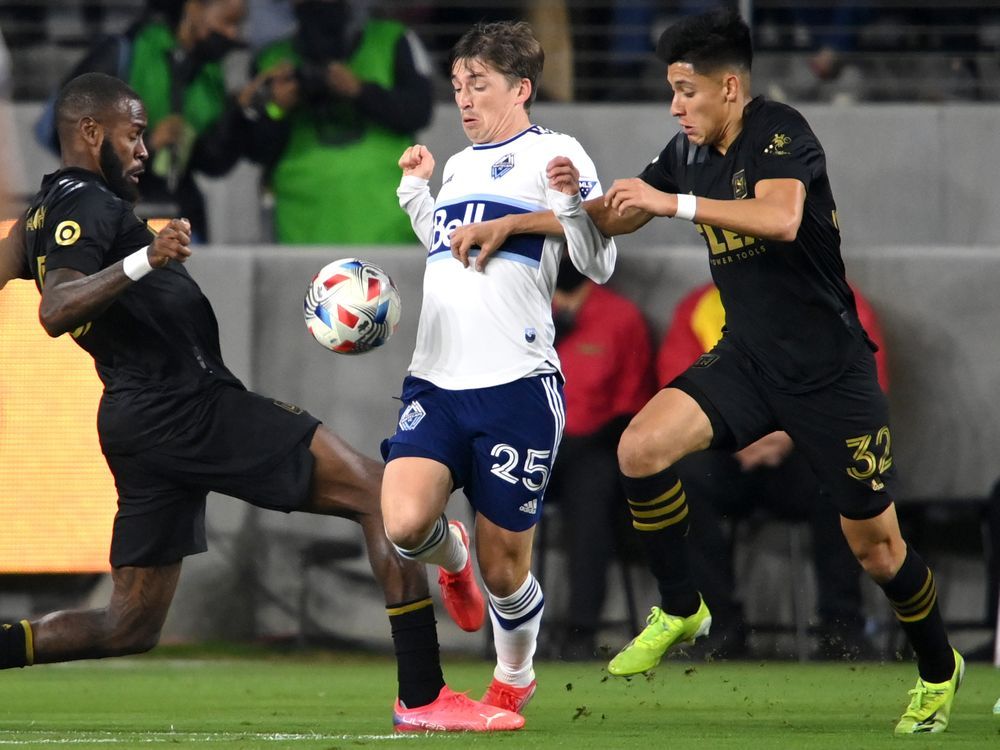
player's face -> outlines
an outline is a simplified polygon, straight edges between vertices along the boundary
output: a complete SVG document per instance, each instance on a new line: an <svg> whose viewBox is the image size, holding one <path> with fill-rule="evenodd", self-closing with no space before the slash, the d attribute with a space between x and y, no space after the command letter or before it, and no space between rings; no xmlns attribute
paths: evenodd
<svg viewBox="0 0 1000 750"><path fill-rule="evenodd" d="M138 184L139 176L144 172L144 163L148 155L143 139L143 135L148 121L141 101L132 99L125 102L121 110L108 117L100 149L99 158L102 174L109 187L122 198L130 202L135 202L139 198Z"/></svg>
<svg viewBox="0 0 1000 750"><path fill-rule="evenodd" d="M523 105L530 94L531 86L529 79L523 79L513 85L504 75L477 59L463 59L455 61L451 79L455 95L455 100L461 115L463 128L468 138L475 144L495 143L511 138L531 124Z"/></svg>
<svg viewBox="0 0 1000 750"><path fill-rule="evenodd" d="M675 62L669 65L667 73L668 82L673 91L671 114L678 119L680 126L691 143L698 145L717 145L724 140L729 124L728 120L731 109L728 104L725 74L704 75L695 72L691 63Z"/></svg>

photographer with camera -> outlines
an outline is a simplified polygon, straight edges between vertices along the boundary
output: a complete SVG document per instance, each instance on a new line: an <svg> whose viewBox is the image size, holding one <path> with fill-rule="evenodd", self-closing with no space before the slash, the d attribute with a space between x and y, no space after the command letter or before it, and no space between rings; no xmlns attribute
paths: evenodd
<svg viewBox="0 0 1000 750"><path fill-rule="evenodd" d="M266 167L265 186L274 196L274 239L283 244L413 244L409 218L398 209L394 191L398 180L398 156L413 140L414 133L428 126L432 112L432 87L428 57L417 37L398 22L371 18L366 0L292 0L298 27L293 37L266 46L256 57L254 85L242 93L240 102L254 122L249 157Z"/></svg>
<svg viewBox="0 0 1000 750"><path fill-rule="evenodd" d="M246 12L245 0L147 0L143 14L124 32L100 38L67 76L66 82L86 72L100 72L126 81L144 100L149 120L146 142L150 154L145 172L139 176L139 190L143 200L138 209L141 218L182 215L189 219L195 242L208 242L208 222L204 198L194 178L195 173L218 178L231 170L246 149L250 123L233 97L228 96L222 62L229 53L243 46L242 26ZM56 94L52 95L34 129L37 139L55 153L59 153L54 114Z"/></svg>

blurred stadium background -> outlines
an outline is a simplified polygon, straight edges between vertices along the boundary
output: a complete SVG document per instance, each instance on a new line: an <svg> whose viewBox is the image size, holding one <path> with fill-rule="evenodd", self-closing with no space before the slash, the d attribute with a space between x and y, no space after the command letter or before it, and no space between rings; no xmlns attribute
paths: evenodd
<svg viewBox="0 0 1000 750"><path fill-rule="evenodd" d="M904 481L903 518L942 583L942 607L960 648L992 659L997 603L998 512L986 500L1000 473L1000 295L1000 214L997 195L1000 170L1000 5L994 0L840 3L829 1L745 0L739 4L753 23L756 47L754 90L799 105L826 147L842 223L848 275L877 308L889 343L895 450ZM280 247L268 244L267 204L258 191L258 170L245 162L223 180L204 180L215 245L201 248L189 265L217 309L227 362L253 389L301 404L370 455L394 426L399 385L411 352L420 297L420 248ZM103 603L107 592L106 551L115 495L92 433L98 388L90 360L67 341L49 341L35 323L36 296L30 285L13 284L0 295L0 619L40 614L53 608ZM674 17L704 3L642 0L533 2L373 2L374 10L404 20L419 34L434 61L439 98L432 126L419 136L440 159L465 146L443 70L448 48L469 23L483 17L524 16L547 28L548 64L534 121L575 135L591 153L605 181L638 173L672 133L662 68L649 52L660 30ZM388 648L388 629L353 523L260 512L224 497L209 500L210 552L189 559L163 638L168 641L262 640ZM0 26L9 49L12 141L3 145L3 162L22 200L57 163L31 136L41 105L97 36L122 30L143 8L143 0L7 0L0 3ZM401 288L405 315L397 337L384 350L358 358L335 357L312 343L301 322L301 297L312 274L331 259L348 255L366 257L387 269ZM766 604L748 611L756 653L785 658L806 653L794 633L814 608L815 587L810 566L798 564L788 525L762 522L741 540L747 601ZM691 228L660 222L621 242L620 268L611 284L637 300L660 335L680 294L709 276L703 248ZM873 589L869 601L870 628L887 657L901 646L889 613ZM611 592L605 641L617 647L629 636L621 592ZM446 649L478 652L487 647L483 638L463 635L444 618L440 629ZM547 598L552 619L566 603L558 583L561 554L550 548ZM234 87L246 78L248 56L241 52L226 65ZM640 607L652 599L652 580L635 567ZM250 26L250 40L285 30ZM455 498L452 514L468 514L462 497ZM258 8L275 0L250 0Z"/></svg>

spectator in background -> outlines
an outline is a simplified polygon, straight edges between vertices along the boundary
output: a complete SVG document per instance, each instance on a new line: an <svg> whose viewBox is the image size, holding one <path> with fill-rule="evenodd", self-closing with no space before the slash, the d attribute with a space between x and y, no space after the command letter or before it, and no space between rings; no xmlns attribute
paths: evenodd
<svg viewBox="0 0 1000 750"><path fill-rule="evenodd" d="M194 178L195 172L218 177L231 170L245 149L250 126L237 102L227 96L221 61L230 51L242 45L240 31L245 12L244 0L149 0L146 13L123 34L111 35L99 41L75 67L66 80L87 72L100 72L125 80L144 100L149 120L147 146L150 153L145 173L140 176L139 189L148 214L158 211L160 216L184 216L190 220L194 241L208 241L208 221L202 194ZM40 140L54 151L59 150L52 118L54 97L35 130Z"/></svg>
<svg viewBox="0 0 1000 750"><path fill-rule="evenodd" d="M747 654L746 631L742 606L737 597L733 563L733 525L726 531L726 521L734 522L748 517L760 508L782 518L809 522L817 591L817 613L819 621L819 641L816 655L820 658L862 658L871 656L873 649L865 635L860 578L861 569L842 535L838 512L786 432L777 430L735 453L713 448L689 455L677 463L676 469L687 492L699 501L690 503L692 568L698 579L698 586L719 623L705 644L708 652L720 657L737 657ZM717 287L710 282L693 290L678 303L656 359L659 383L668 383L719 342L726 317ZM854 290L859 320L879 349L875 356L880 386L885 390L889 384L882 335L872 307Z"/></svg>
<svg viewBox="0 0 1000 750"><path fill-rule="evenodd" d="M627 515L619 477L616 450L619 437L629 421L655 392L652 367L653 359L650 332L640 310L633 302L588 279L564 256L559 269L553 301L553 317L556 327L556 348L565 376L566 424L547 495L563 518L568 556L569 602L560 655L563 659L584 659L596 656L596 634L605 598L607 569L615 553L629 536Z"/></svg>
<svg viewBox="0 0 1000 750"><path fill-rule="evenodd" d="M431 23L441 30L435 48L450 49L459 38L464 29L477 23L512 22L523 20L529 23L546 52L545 71L544 78L539 80L538 100L567 102L574 100L575 68L580 56L574 53L582 48L575 36L575 26L581 22L581 9L571 0L520 0L516 2L498 3L494 5L452 5L439 4L429 11ZM442 70L445 77L450 76L450 70ZM583 47L585 57L589 47Z"/></svg>
<svg viewBox="0 0 1000 750"><path fill-rule="evenodd" d="M255 95L244 102L256 117L251 157L266 167L266 183L274 198L274 230L276 241L287 244L412 244L414 240L408 217L400 211L395 196L399 154L413 142L415 133L430 124L433 102L429 58L415 35L398 22L371 18L366 0L292 0L298 27L293 37L266 46L256 58Z"/></svg>

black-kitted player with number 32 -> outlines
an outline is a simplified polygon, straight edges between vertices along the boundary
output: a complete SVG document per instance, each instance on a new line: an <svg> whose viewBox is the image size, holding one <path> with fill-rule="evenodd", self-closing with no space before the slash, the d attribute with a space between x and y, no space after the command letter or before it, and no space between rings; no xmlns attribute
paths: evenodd
<svg viewBox="0 0 1000 750"><path fill-rule="evenodd" d="M711 271L726 311L726 327L721 342L652 398L621 436L618 454L630 510L660 589L661 605L653 608L646 628L609 663L610 673L625 676L651 670L671 646L708 634L710 611L692 582L686 553L687 498L673 466L684 455L711 447L738 450L777 428L787 431L828 490L839 511L845 537L864 570L882 587L917 656L919 678L895 731L900 734L944 731L964 669L962 657L951 647L939 612L935 579L926 564L902 539L893 502L895 482L887 401L877 381L872 344L859 321L841 256L839 227L823 149L802 115L789 106L750 96L751 43L749 29L736 12L724 10L685 18L664 31L656 52L667 65L667 80L673 91L671 111L682 129L639 177L616 181L604 196L585 205L595 223L607 236L635 231L656 216L692 220L708 246ZM559 224L543 212L458 228L452 238L452 252L467 262L469 247L480 246L477 267L511 233L559 233Z"/></svg>

